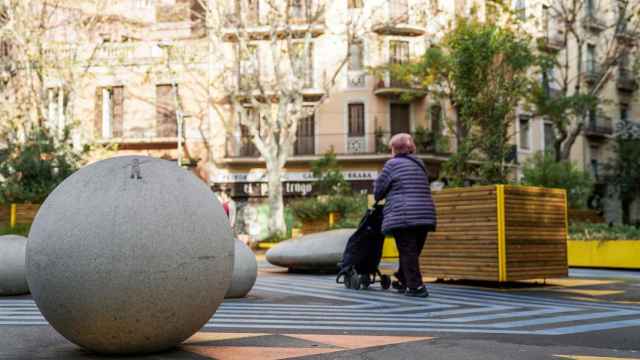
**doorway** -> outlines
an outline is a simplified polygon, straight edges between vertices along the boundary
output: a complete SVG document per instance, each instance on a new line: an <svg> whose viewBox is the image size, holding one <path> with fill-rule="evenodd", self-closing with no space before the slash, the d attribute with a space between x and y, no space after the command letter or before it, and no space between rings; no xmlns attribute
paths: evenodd
<svg viewBox="0 0 640 360"><path fill-rule="evenodd" d="M391 135L394 135L398 133L410 133L410 104L392 103L390 106L390 123Z"/></svg>

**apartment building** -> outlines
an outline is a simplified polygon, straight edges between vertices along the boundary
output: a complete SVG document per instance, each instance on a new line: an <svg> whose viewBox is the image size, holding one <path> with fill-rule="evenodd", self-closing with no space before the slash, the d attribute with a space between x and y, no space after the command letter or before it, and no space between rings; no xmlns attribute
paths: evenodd
<svg viewBox="0 0 640 360"><path fill-rule="evenodd" d="M214 48L206 35L203 9L199 0L120 0L109 4L102 15L118 18L100 30L101 45L89 56L91 76L81 83L73 116L82 122L75 135L78 141L117 144L119 154L146 154L189 163L203 179L213 186L228 188L239 202L247 204L247 223L264 216L260 203L266 192L265 164L251 140L248 129L237 123L229 123L217 109L231 109L210 104L218 97L211 81L219 66L219 53L228 54L234 51L233 29L238 12L224 12L224 25L229 33L224 43ZM456 145L445 124L451 109L447 103L436 99L420 89L384 74L371 74L369 68L390 63L402 63L419 55L441 36L441 31L454 17L467 15L473 5L482 7L482 1L406 0L334 0L328 2L322 17L314 19L312 43L308 55L309 76L305 78L305 100L310 107L325 95L322 83L329 67L346 58L346 64L338 74L328 97L313 114L299 122L296 142L286 166L285 197L307 195L313 191L309 163L332 148L355 191L370 191L374 179L389 156L385 143L392 134L411 131L421 138L418 151L434 179L440 177L440 167ZM587 126L577 139L570 156L573 160L599 178L603 164L611 155L610 145L616 122L640 119L640 107L636 95L637 84L630 72L630 64L621 61L612 70L598 95L605 101L590 114ZM579 19L585 39L583 86L592 86L601 68L602 50L611 41L619 41L633 50L636 36L622 25L611 27L619 16L617 0L585 1L584 15ZM565 30L551 10L555 0L518 0L512 4L524 21L527 31L540 40L541 48L559 56L576 56L576 44L566 43ZM520 164L535 152L551 148L553 126L522 106L514 125L514 156ZM249 0L241 9L252 24L243 30L256 34L252 45L256 55L243 60L242 66L259 68L264 38L267 4L259 0ZM368 11L375 15L367 23L368 29L356 41L346 42L339 34L348 20ZM63 94L53 80L50 87L50 114L52 121L63 124ZM556 80L562 75L558 69L541 77L551 92L559 91ZM303 14L311 0L291 2L292 11ZM619 219L614 201L609 201L609 219ZM226 77L242 86L246 79L230 73ZM409 92L414 95L411 101L403 101L402 95ZM571 67L569 77L576 77L577 67ZM639 217L640 209L635 209L634 216Z"/></svg>

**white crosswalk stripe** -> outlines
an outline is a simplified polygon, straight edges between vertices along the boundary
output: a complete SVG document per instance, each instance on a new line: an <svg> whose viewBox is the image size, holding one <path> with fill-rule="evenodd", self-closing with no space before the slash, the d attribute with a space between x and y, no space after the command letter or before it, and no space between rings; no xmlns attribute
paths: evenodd
<svg viewBox="0 0 640 360"><path fill-rule="evenodd" d="M315 330L338 331L397 332L407 333L418 332L441 332L560 335L640 326L640 307L631 305L571 300L531 294L517 294L436 284L429 285L431 296L426 299L417 299L400 296L390 291L371 290L367 291L352 291L335 284L333 276L297 276L267 275L259 278L254 288L255 293L272 293L304 297L307 304L290 304L276 303L253 297L236 300L229 300L222 304L214 316L204 327L213 329L260 330ZM0 300L0 326L43 325L47 324L32 300Z"/></svg>

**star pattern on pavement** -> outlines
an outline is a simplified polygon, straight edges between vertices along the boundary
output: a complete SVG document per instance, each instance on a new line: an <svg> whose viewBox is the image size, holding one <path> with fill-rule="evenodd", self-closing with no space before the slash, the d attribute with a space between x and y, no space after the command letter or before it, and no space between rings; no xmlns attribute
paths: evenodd
<svg viewBox="0 0 640 360"><path fill-rule="evenodd" d="M400 344L417 341L426 341L434 338L431 337L379 336L308 334L281 334L198 332L184 343L181 347L182 350L196 354L203 357L220 360L252 359L271 360L287 359L308 356Z"/></svg>

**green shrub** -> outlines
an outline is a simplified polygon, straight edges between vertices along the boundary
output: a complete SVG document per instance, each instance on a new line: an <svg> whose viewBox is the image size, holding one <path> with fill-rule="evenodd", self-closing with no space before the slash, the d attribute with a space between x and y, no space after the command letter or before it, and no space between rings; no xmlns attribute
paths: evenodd
<svg viewBox="0 0 640 360"><path fill-rule="evenodd" d="M579 170L572 162L557 162L554 156L550 153L545 153L539 152L525 163L523 169L523 176L522 183L525 185L565 189L567 190L569 206L573 208L584 208L593 189L594 182L589 173Z"/></svg>
<svg viewBox="0 0 640 360"><path fill-rule="evenodd" d="M65 129L63 137L59 139L50 132L47 128L35 126L25 131L24 141L20 139L16 132L7 135L7 146L0 164L0 176L3 180L0 184L0 203L26 202L41 203L55 187L79 168L83 153L74 151L71 143L69 129Z"/></svg>
<svg viewBox="0 0 640 360"><path fill-rule="evenodd" d="M362 216L367 207L367 197L362 195L353 195L349 196L345 195L339 196L335 196L313 197L292 201L289 206L295 218L300 221L310 221L327 218L330 212L334 212L340 214L341 221L354 217Z"/></svg>
<svg viewBox="0 0 640 360"><path fill-rule="evenodd" d="M607 224L576 223L569 226L569 238L575 240L640 240L640 228L624 225L615 225L611 227Z"/></svg>
<svg viewBox="0 0 640 360"><path fill-rule="evenodd" d="M0 230L0 236L5 235L18 235L27 237L30 229L30 225L25 225L19 224L14 227L15 228L5 227L1 227Z"/></svg>
<svg viewBox="0 0 640 360"><path fill-rule="evenodd" d="M313 175L316 179L314 182L317 194L329 195L344 194L350 193L351 188L350 184L345 180L338 162L333 147L330 150L326 152L322 158L311 162L311 170Z"/></svg>

